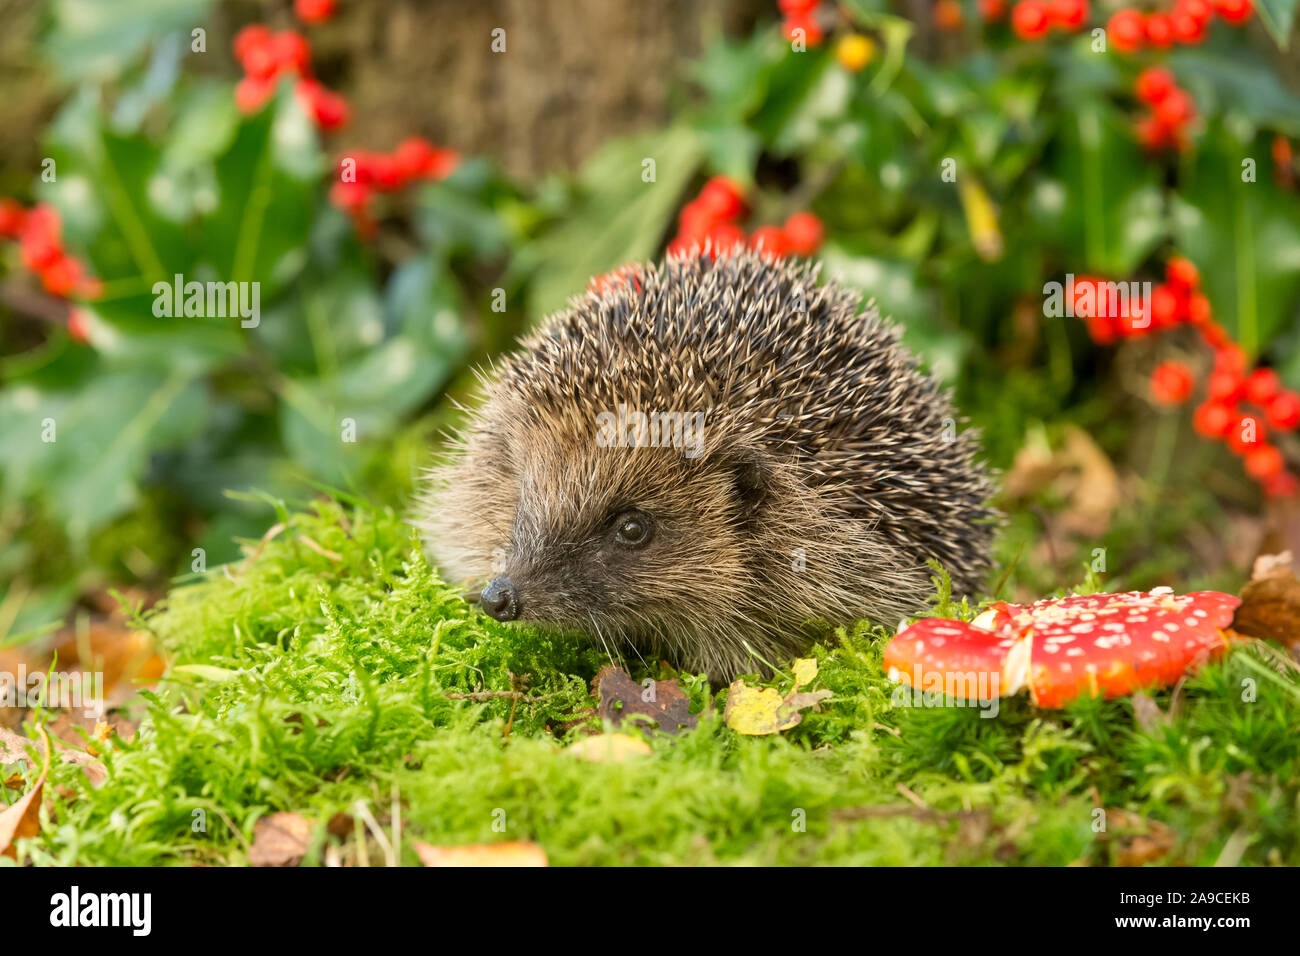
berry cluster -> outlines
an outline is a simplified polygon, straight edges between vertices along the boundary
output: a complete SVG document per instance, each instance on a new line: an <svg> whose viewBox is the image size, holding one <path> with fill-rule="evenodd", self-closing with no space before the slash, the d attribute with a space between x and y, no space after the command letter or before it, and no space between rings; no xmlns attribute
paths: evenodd
<svg viewBox="0 0 1300 956"><path fill-rule="evenodd" d="M1283 388L1275 371L1265 367L1247 368L1245 354L1213 318L1209 300L1200 290L1200 275L1195 265L1183 257L1172 257L1166 264L1166 281L1153 288L1149 301L1130 303L1110 301L1104 281L1091 278L1074 280L1074 313L1085 320L1093 340L1108 345L1118 338L1135 337L1183 326L1194 328L1214 356L1205 384L1205 398L1196 410L1192 422L1197 433L1208 439L1223 441L1232 452L1242 458L1246 472L1270 495L1291 495L1300 489L1300 480L1286 469L1282 453L1266 439L1270 430L1289 433L1300 427L1300 393ZM1152 398L1161 405L1178 405L1190 400L1195 388L1195 375L1185 363L1169 359L1156 366L1149 384Z"/></svg>
<svg viewBox="0 0 1300 956"><path fill-rule="evenodd" d="M234 55L243 67L245 75L235 88L236 104L242 113L251 114L261 109L271 97L280 78L287 75L297 77L295 90L303 107L322 130L333 130L345 125L351 115L348 105L341 95L327 89L311 76L310 48L303 35L291 30L273 32L263 24L252 24L241 29L234 39Z"/></svg>
<svg viewBox="0 0 1300 956"><path fill-rule="evenodd" d="M295 15L304 22L314 24L324 22L333 17L337 10L337 0L295 0L294 5Z"/></svg>
<svg viewBox="0 0 1300 956"><path fill-rule="evenodd" d="M1196 116L1195 103L1189 94L1177 86L1174 76L1168 69L1150 66L1139 74L1135 90L1138 100L1150 107L1151 112L1138 118L1136 126L1139 142L1148 149L1155 150L1167 148L1187 149L1189 144L1186 129Z"/></svg>
<svg viewBox="0 0 1300 956"><path fill-rule="evenodd" d="M1235 26L1243 25L1253 14L1253 0L1177 0L1170 9L1145 14L1131 7L1119 9L1109 20L1106 30L1110 46L1121 53L1133 53L1144 48L1167 49L1176 44L1194 45L1202 42L1208 34L1210 24L1215 14L1228 23Z"/></svg>
<svg viewBox="0 0 1300 956"><path fill-rule="evenodd" d="M748 236L738 222L748 209L743 190L728 177L716 176L707 182L698 196L681 210L677 234L668 245L668 253L680 253L707 243L713 254L744 243L777 256L788 254L810 255L816 252L824 238L824 226L813 213L803 212L792 214L782 226L769 225L761 226Z"/></svg>
<svg viewBox="0 0 1300 956"><path fill-rule="evenodd" d="M102 282L90 275L81 261L67 253L62 244L60 217L54 208L40 203L27 211L15 199L0 199L0 239L18 240L21 261L26 269L39 276L46 292L60 298L96 299L102 294ZM88 320L83 310L71 308L68 319L68 331L76 341L87 342Z"/></svg>
<svg viewBox="0 0 1300 956"><path fill-rule="evenodd" d="M818 46L824 38L824 33L817 20L817 10L820 0L778 0L778 5L784 17L782 28L784 35L792 41L801 35L796 31L802 31L802 38L809 48Z"/></svg>
<svg viewBox="0 0 1300 956"><path fill-rule="evenodd" d="M1052 31L1071 33L1084 29L1091 13L1087 0L1021 0L1011 10L1011 28L1019 38L1032 42L1042 40ZM1000 14L1005 8L996 5L989 9ZM986 19L996 19L986 15Z"/></svg>
<svg viewBox="0 0 1300 956"><path fill-rule="evenodd" d="M375 232L376 222L373 216L373 205L376 194L395 192L418 180L438 181L447 177L459 164L459 154L453 150L435 147L425 138L412 137L405 140L390 154L371 151L357 151L339 160L339 179L330 190L330 201L352 218L359 235L369 239Z"/></svg>

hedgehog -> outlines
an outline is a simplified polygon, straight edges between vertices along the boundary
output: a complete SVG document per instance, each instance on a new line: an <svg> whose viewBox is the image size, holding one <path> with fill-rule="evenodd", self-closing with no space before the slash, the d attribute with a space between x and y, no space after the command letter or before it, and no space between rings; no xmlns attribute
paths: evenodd
<svg viewBox="0 0 1300 956"><path fill-rule="evenodd" d="M482 394L444 459L426 472L416 515L428 555L449 580L481 588L480 605L493 618L585 633L614 659L629 652L721 680L770 669L806 649L820 630L861 620L891 624L924 608L934 592L929 562L938 561L959 593L977 593L986 575L997 516L989 504L992 476L980 460L976 429L959 426L949 396L900 343L900 330L842 284L820 281L820 266L740 249L714 256L705 248L612 273L543 324L495 368L479 374Z"/></svg>

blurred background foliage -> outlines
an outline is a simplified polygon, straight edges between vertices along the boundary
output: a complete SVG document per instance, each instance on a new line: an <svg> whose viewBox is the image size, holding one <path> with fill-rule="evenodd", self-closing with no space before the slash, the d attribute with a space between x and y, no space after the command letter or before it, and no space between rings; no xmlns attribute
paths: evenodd
<svg viewBox="0 0 1300 956"><path fill-rule="evenodd" d="M0 250L0 644L28 638L107 587L128 585L155 596L203 550L209 568L236 557L235 538L260 538L267 517L228 489L300 497L323 484L404 506L414 477L473 384L472 369L610 268L663 254L681 210L710 176L727 175L746 188L754 227L809 209L825 224L825 270L873 296L985 434L989 459L1013 478L1002 550L1013 596L1035 595L1079 580L1087 557L1104 548L1111 586L1230 584L1269 535L1288 533L1262 519L1259 493L1224 450L1195 441L1186 415L1154 407L1144 377L1162 356L1192 347L1175 339L1098 348L1077 320L1043 318L1043 285L1069 273L1155 280L1172 253L1198 265L1216 317L1251 355L1300 388L1300 199L1287 142L1300 137L1293 0L1266 0L1248 29L1215 29L1205 43L1152 57L1093 52L1089 32L1028 45L969 5L962 29L935 32L928 4L849 0L830 9L833 30L869 36L876 52L860 70L845 69L831 42L793 53L773 1L610 5L599 2L342 4L335 21L305 28L288 3L202 0L4 0L6 126L0 193L58 210L65 242L103 283L102 295L80 304L84 334L68 335L65 306L43 296L10 243ZM259 112L236 109L234 31L252 20L301 30L313 45L315 73L353 104L351 125L322 134L286 82ZM328 198L336 160L354 149L388 149L417 132L461 153L451 176L385 198L376 234L364 240ZM1198 123L1187 150L1150 154L1135 137L1134 78L1158 58L1196 101ZM180 273L188 279L261 282L261 322L153 315L152 283ZM507 53L490 52L492 27L507 29ZM1257 161L1256 182L1241 183L1242 157ZM39 440L44 419L57 421L58 441ZM341 420L355 421L357 442L340 441ZM940 177L945 160L956 161L957 184ZM643 159L655 159L655 182L643 182Z"/></svg>

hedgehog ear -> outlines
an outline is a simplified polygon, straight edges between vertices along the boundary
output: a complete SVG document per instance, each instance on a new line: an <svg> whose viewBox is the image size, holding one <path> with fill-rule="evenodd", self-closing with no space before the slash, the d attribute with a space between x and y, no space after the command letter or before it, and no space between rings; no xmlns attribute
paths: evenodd
<svg viewBox="0 0 1300 956"><path fill-rule="evenodd" d="M762 458L755 452L745 449L737 449L730 454L728 463L740 510L742 520L748 520L753 517L766 499L770 488L770 474Z"/></svg>

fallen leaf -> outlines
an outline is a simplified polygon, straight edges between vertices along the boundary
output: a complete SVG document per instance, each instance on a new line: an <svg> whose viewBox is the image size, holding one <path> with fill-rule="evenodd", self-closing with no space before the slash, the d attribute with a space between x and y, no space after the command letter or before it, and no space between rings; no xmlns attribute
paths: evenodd
<svg viewBox="0 0 1300 956"><path fill-rule="evenodd" d="M581 739L570 745L564 752L580 759L598 763L620 763L633 758L651 754L653 749L642 739L625 734L614 733L591 736Z"/></svg>
<svg viewBox="0 0 1300 956"><path fill-rule="evenodd" d="M1115 866L1128 867L1142 866L1161 860L1171 852L1177 843L1175 831L1164 823L1146 818L1125 810L1116 808L1105 811L1108 827L1102 836L1115 841L1113 861Z"/></svg>
<svg viewBox="0 0 1300 956"><path fill-rule="evenodd" d="M253 842L248 854L249 865L260 867L296 866L305 854L310 843L313 827L313 823L295 812L277 812L261 818L255 823Z"/></svg>
<svg viewBox="0 0 1300 956"><path fill-rule="evenodd" d="M736 732L747 735L765 735L778 733L798 725L802 719L801 711L831 697L832 691L794 692L784 697L775 689L750 687L742 680L737 680L730 685L724 716L725 724Z"/></svg>
<svg viewBox="0 0 1300 956"><path fill-rule="evenodd" d="M1140 729L1146 732L1151 732L1168 725L1170 721L1170 715L1163 711L1152 697L1139 691L1131 696L1134 713L1135 721Z"/></svg>
<svg viewBox="0 0 1300 956"><path fill-rule="evenodd" d="M29 759L26 749L32 742L27 738L0 727L0 767Z"/></svg>
<svg viewBox="0 0 1300 956"><path fill-rule="evenodd" d="M45 757L40 774L31 790L0 813L0 854L16 860L16 851L12 844L15 839L35 836L40 832L39 811L44 786L49 769L51 745L43 727L40 731Z"/></svg>
<svg viewBox="0 0 1300 956"><path fill-rule="evenodd" d="M818 665L816 659L812 658L796 659L793 663L792 671L794 676L795 688L808 685L815 679L818 673Z"/></svg>
<svg viewBox="0 0 1300 956"><path fill-rule="evenodd" d="M548 862L545 852L537 844L529 842L510 842L449 847L438 847L419 841L413 841L413 846L420 860L427 867L547 867Z"/></svg>
<svg viewBox="0 0 1300 956"><path fill-rule="evenodd" d="M1290 552L1279 554L1262 556L1256 560L1253 577L1241 590L1242 605L1237 609L1232 626L1235 631L1254 637L1273 640L1286 646L1294 656L1300 652L1300 581L1292 568Z"/></svg>
<svg viewBox="0 0 1300 956"><path fill-rule="evenodd" d="M592 682L593 692L599 699L598 715L618 727L631 715L642 715L652 720L661 732L674 735L683 729L694 729L699 721L689 710L689 698L675 679L656 681L645 687L632 681L628 674L617 666L607 665L598 672Z"/></svg>

